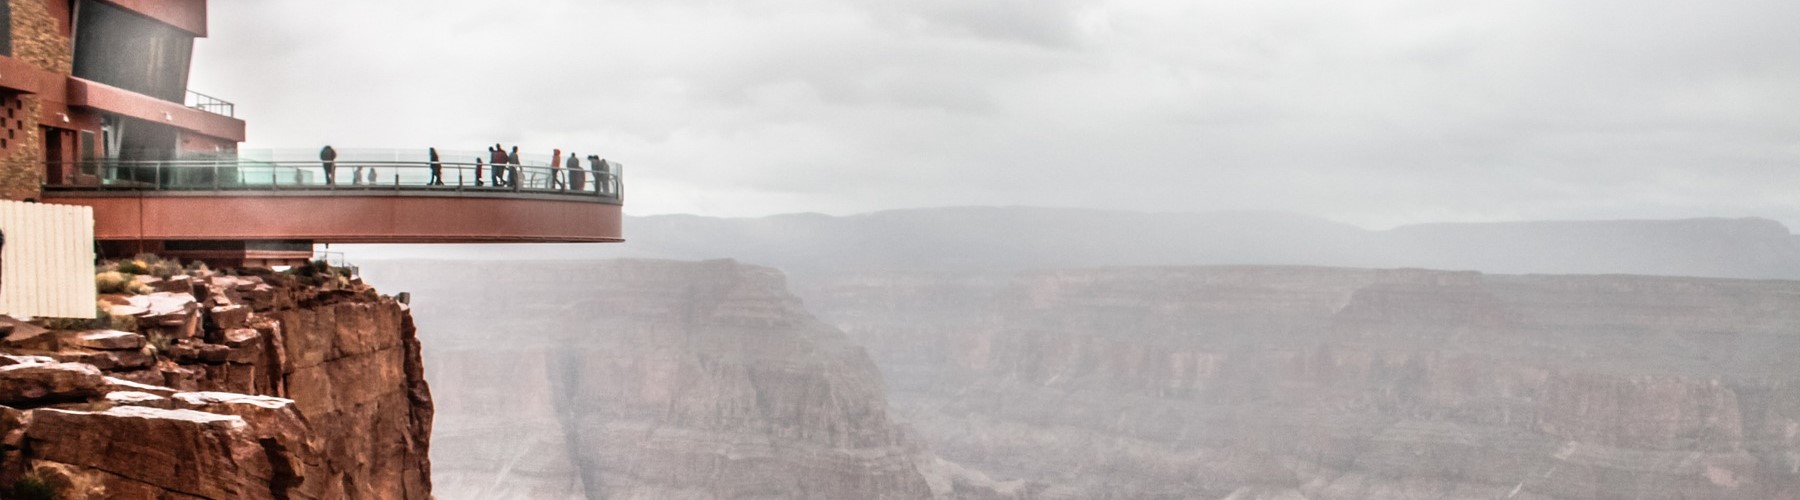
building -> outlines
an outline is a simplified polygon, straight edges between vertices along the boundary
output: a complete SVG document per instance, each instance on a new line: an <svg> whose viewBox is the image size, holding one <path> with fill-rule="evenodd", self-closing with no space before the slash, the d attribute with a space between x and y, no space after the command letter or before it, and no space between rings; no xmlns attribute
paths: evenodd
<svg viewBox="0 0 1800 500"><path fill-rule="evenodd" d="M226 265L277 265L309 260L317 243L621 242L620 211L624 192L617 163L583 159L579 176L531 157L496 180L491 167L456 161L429 162L419 150L414 157L341 155L332 163L315 157L251 158L238 150L247 132L232 103L187 89L193 45L207 34L207 0L0 0L0 29L0 157L0 198L92 207L101 254L114 257L144 251ZM372 181L361 175L365 168L380 175Z"/></svg>

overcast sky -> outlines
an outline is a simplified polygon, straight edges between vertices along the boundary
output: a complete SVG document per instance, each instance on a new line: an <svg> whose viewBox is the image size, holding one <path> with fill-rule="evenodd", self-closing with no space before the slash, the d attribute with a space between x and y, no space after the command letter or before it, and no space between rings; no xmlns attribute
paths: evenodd
<svg viewBox="0 0 1800 500"><path fill-rule="evenodd" d="M791 212L847 213L944 205L1040 205L1159 211L1276 210L1316 215L1375 228L1410 222L1764 215L1800 229L1800 2L1781 0L1707 2L1526 0L1459 2L1429 0L1204 2L1172 0L540 0L508 2L427 0L211 1L210 38L198 42L190 88L234 102L249 126L248 147L436 147L475 150L499 141L546 154L554 146L625 163L629 212L751 216Z"/></svg>

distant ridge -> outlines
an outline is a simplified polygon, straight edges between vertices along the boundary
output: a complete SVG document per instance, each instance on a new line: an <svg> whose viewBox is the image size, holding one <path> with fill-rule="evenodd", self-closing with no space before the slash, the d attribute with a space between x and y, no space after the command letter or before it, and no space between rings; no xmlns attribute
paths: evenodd
<svg viewBox="0 0 1800 500"><path fill-rule="evenodd" d="M1153 213L1062 208L1010 207L954 207L886 211L847 216L796 214L751 218L723 218L687 215L626 217L627 243L618 245L438 246L427 258L543 259L642 257L685 259L729 258L775 267L798 276L852 272L1003 273L1034 269L1113 266L1244 264L1339 266L1348 267L1461 269L1510 274L1642 274L1764 279L1800 279L1800 237L1778 222L1758 218L1419 224L1386 230L1369 230L1316 217L1274 212ZM411 257L419 250L353 246L352 258L372 259Z"/></svg>

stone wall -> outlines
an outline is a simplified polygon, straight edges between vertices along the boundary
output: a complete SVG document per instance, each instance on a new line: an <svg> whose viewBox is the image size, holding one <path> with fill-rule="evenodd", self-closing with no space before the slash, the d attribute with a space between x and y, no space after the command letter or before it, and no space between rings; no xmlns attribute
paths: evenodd
<svg viewBox="0 0 1800 500"><path fill-rule="evenodd" d="M53 73L67 75L72 73L73 61L72 42L69 37L62 35L60 24L47 6L47 0L9 0L12 18L11 22L13 53L14 58Z"/></svg>
<svg viewBox="0 0 1800 500"><path fill-rule="evenodd" d="M0 198L18 200L40 198L45 172L40 130L41 98L33 95L13 94L0 97L7 110L0 137L6 140L0 147ZM71 39L61 34L59 23L44 0L8 0L10 4L13 57L30 65L58 74L66 75L72 72L73 55Z"/></svg>

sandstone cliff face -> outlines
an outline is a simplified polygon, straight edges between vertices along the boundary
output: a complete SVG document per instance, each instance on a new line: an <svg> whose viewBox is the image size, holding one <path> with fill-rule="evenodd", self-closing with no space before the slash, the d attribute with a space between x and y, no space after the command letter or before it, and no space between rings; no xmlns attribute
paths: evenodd
<svg viewBox="0 0 1800 500"><path fill-rule="evenodd" d="M995 478L1022 478L1035 498L1294 498L1321 499L1430 498L1723 498L1774 499L1800 496L1800 369L1800 283L1616 276L1496 276L1473 273L1312 268L1221 267L1105 269L1030 273L999 287L979 278L868 275L809 283L801 289L823 316L869 347L892 382L894 404L937 454Z"/></svg>
<svg viewBox="0 0 1800 500"><path fill-rule="evenodd" d="M352 279L309 286L286 275L231 276L204 272L162 280L142 279L155 293L101 297L111 313L127 319L124 331L100 329L55 331L8 321L0 365L0 489L32 477L53 484L69 498L366 498L425 499L431 496L428 450L432 408L413 327L405 306Z"/></svg>
<svg viewBox="0 0 1800 500"><path fill-rule="evenodd" d="M413 287L426 336L428 372L438 390L434 472L441 498L776 499L931 499L934 488L954 489L948 478L934 485L920 472L922 453L889 417L881 379L866 355L835 330L807 314L776 271L729 262L583 261L485 264L477 266L378 264L367 268L381 282ZM497 278L506 284L502 294L481 285Z"/></svg>

